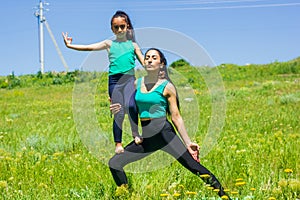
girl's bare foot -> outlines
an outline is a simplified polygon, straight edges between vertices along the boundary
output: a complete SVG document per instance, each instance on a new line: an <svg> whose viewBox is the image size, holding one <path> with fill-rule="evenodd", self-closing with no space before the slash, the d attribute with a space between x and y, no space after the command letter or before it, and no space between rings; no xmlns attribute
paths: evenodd
<svg viewBox="0 0 300 200"><path fill-rule="evenodd" d="M122 143L116 143L115 153L118 154L123 153L124 152L124 148L122 147Z"/></svg>

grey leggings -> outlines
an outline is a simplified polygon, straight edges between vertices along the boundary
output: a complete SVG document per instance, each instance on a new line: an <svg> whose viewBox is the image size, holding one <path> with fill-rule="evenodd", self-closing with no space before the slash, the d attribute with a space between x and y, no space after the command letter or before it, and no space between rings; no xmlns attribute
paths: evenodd
<svg viewBox="0 0 300 200"><path fill-rule="evenodd" d="M194 160L183 143L178 136L175 131L172 125L164 118L160 118L149 121L141 121L142 125L142 135L144 139L142 144L138 145L133 141L125 147L124 153L116 154L109 160L109 164L110 170L115 181L118 186L129 183L123 168L128 164L143 158L158 150L162 150L168 153L174 157L182 165L194 174L199 176L204 174L208 174L211 176L208 178L200 178L208 184L209 184L216 189L219 189L218 195L221 196L225 195L224 190L220 183L214 175L206 168L198 162Z"/></svg>

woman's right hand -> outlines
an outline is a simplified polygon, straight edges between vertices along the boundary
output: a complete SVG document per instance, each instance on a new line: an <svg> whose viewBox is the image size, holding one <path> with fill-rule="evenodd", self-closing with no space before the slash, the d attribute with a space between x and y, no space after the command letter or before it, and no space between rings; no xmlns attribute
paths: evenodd
<svg viewBox="0 0 300 200"><path fill-rule="evenodd" d="M66 32L65 34L63 31L62 35L63 35L64 42L67 47L72 43L72 37L68 37L68 33Z"/></svg>
<svg viewBox="0 0 300 200"><path fill-rule="evenodd" d="M121 108L121 104L119 103L115 103L110 105L110 111L113 113L111 114L115 114L119 112Z"/></svg>
<svg viewBox="0 0 300 200"><path fill-rule="evenodd" d="M143 142L143 138L139 136L135 136L134 140L137 145L141 144Z"/></svg>

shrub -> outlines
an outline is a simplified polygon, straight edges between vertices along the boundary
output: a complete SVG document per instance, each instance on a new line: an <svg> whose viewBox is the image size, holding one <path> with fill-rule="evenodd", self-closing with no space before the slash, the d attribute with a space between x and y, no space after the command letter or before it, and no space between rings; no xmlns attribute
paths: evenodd
<svg viewBox="0 0 300 200"><path fill-rule="evenodd" d="M190 64L186 61L184 59L180 59L176 61L171 64L170 66L174 68L179 67L185 66L189 66Z"/></svg>

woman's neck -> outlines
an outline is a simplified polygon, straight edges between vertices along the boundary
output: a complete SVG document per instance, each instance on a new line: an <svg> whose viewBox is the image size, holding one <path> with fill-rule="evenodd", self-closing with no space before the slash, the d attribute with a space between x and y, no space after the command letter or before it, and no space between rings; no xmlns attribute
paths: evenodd
<svg viewBox="0 0 300 200"><path fill-rule="evenodd" d="M157 74L153 75L152 74L148 74L148 75L144 77L144 82L145 84L152 83L156 83L157 82L159 78L158 78Z"/></svg>

